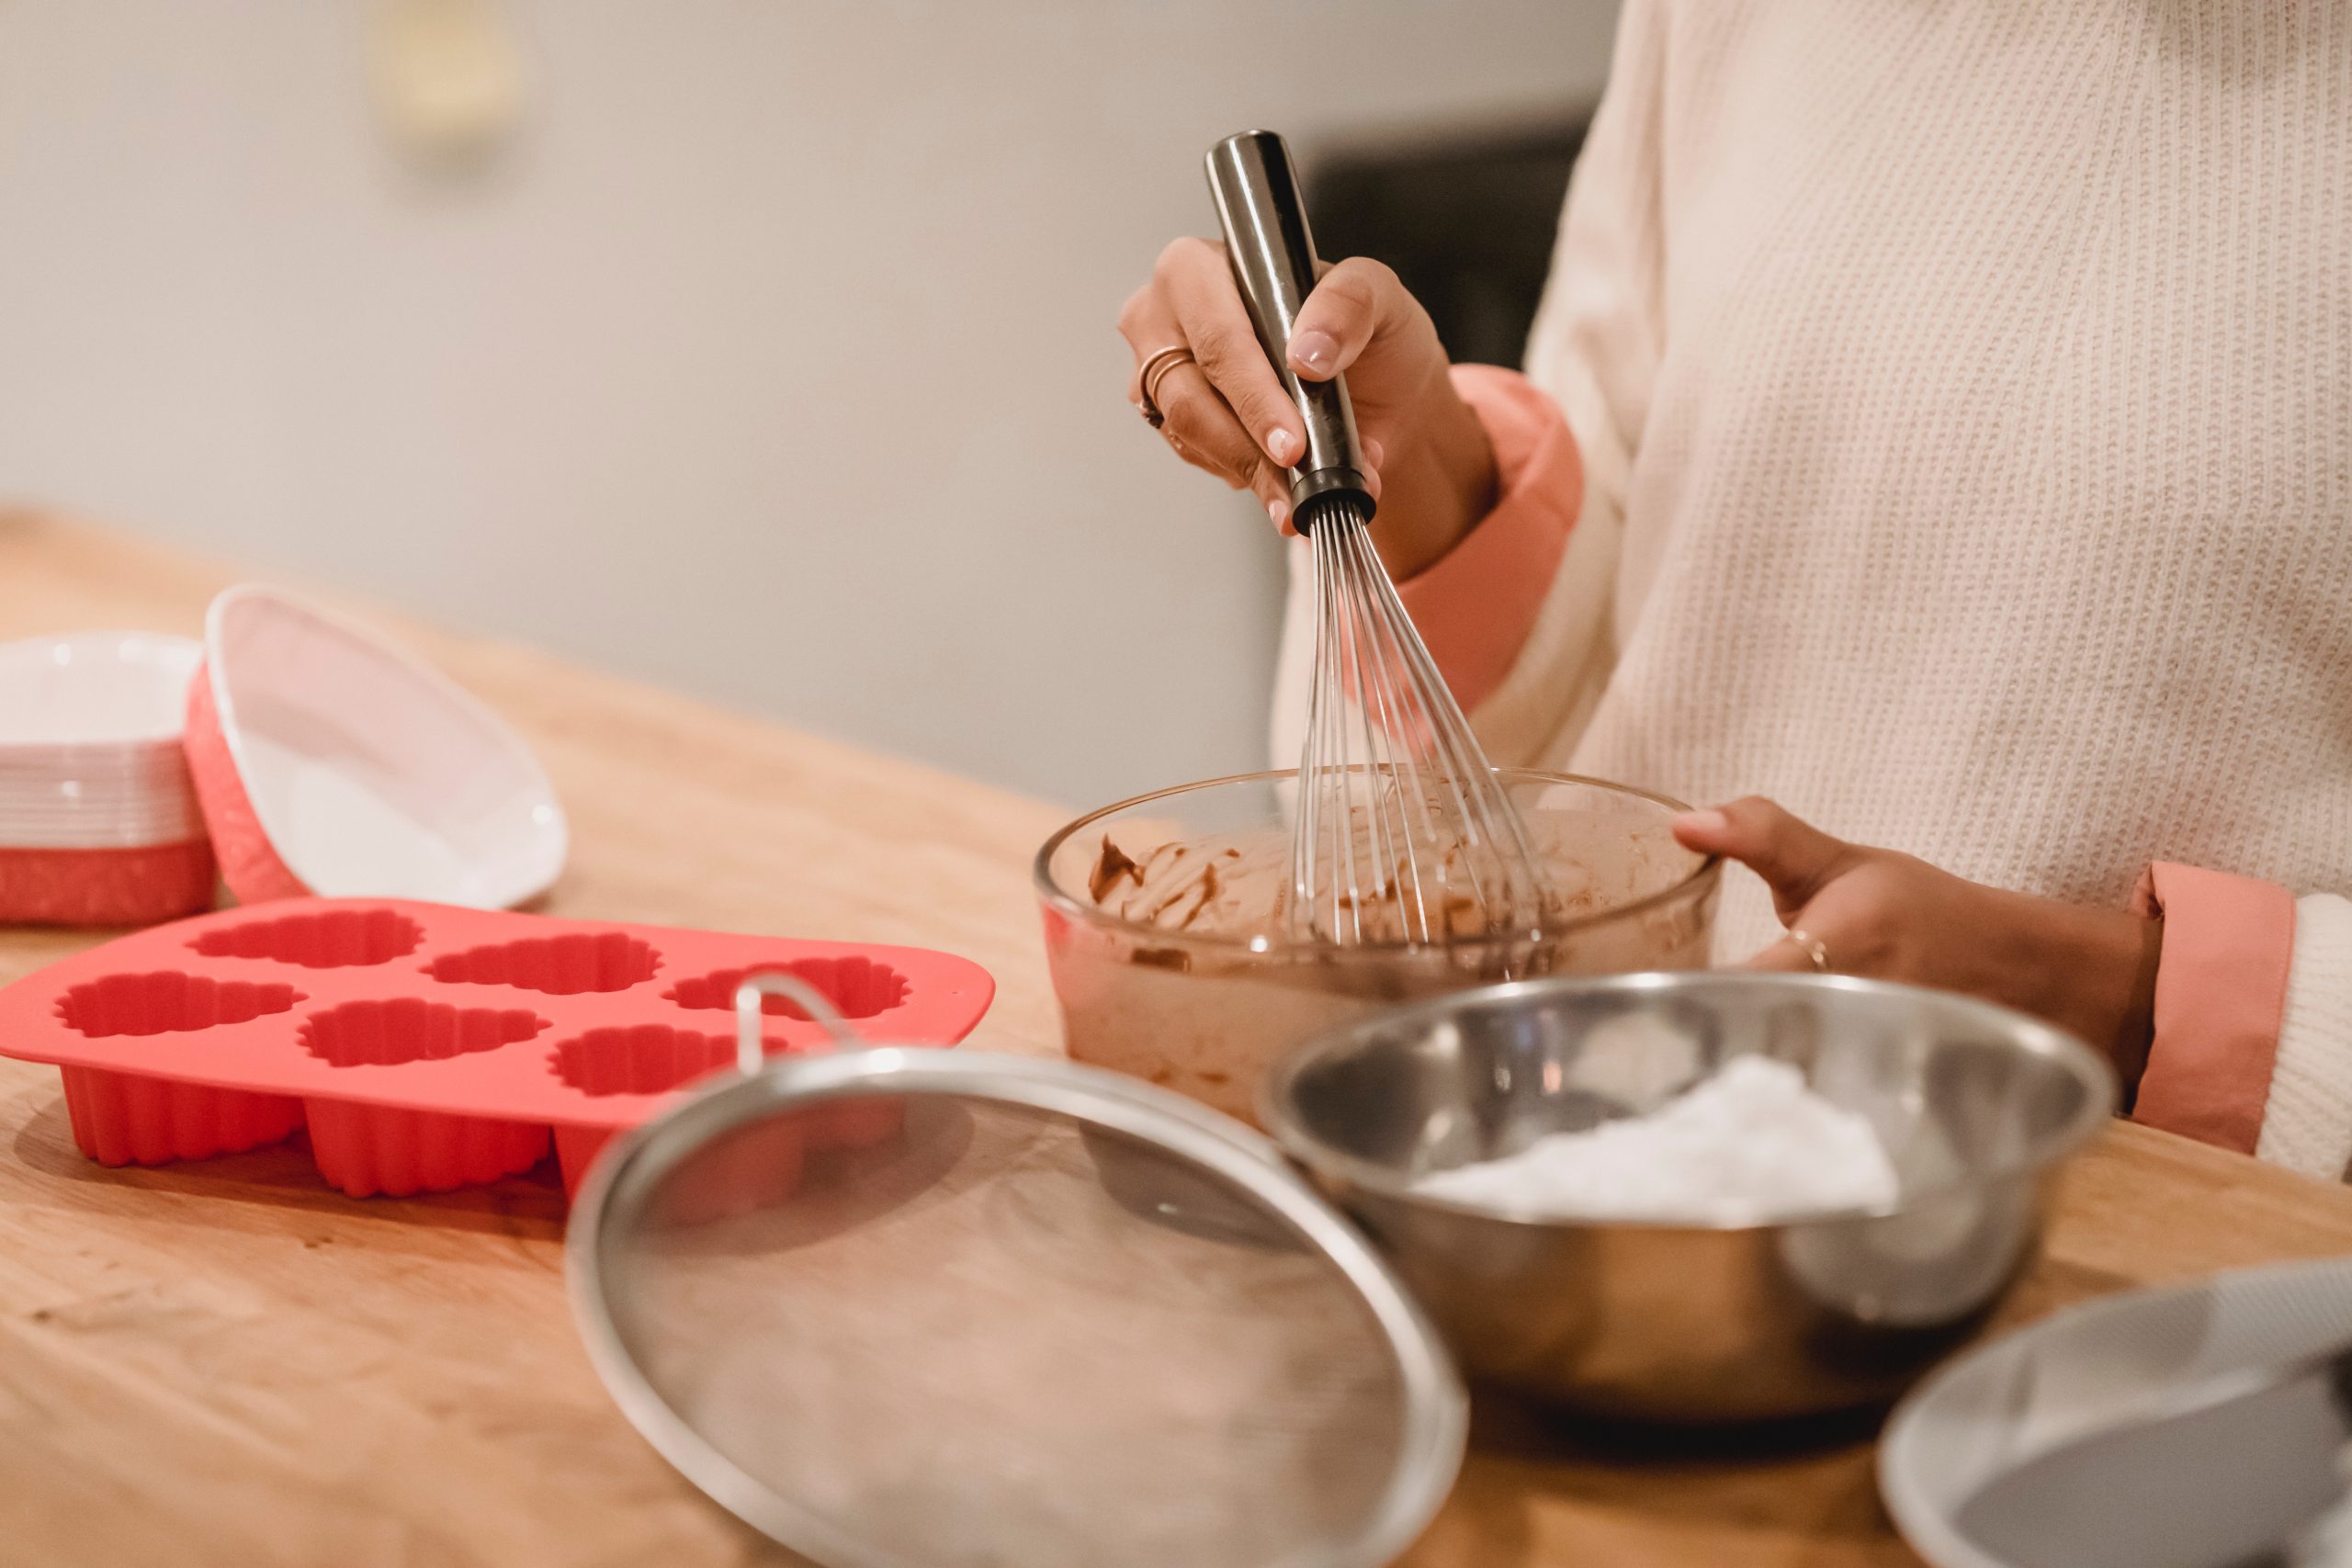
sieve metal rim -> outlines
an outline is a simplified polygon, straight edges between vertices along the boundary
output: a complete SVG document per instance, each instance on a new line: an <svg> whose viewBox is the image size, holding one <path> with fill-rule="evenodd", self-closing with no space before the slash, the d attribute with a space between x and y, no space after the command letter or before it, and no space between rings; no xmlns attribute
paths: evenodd
<svg viewBox="0 0 2352 1568"><path fill-rule="evenodd" d="M1397 1365L1405 1413L1396 1462L1380 1505L1353 1538L1311 1558L1286 1559L1279 1568L1380 1568L1418 1539L1450 1492L1464 1458L1468 1425L1467 1393L1432 1323L1363 1234L1306 1184L1271 1142L1240 1123L1155 1085L1069 1061L907 1046L877 1045L824 1055L772 1058L756 1073L720 1080L620 1136L591 1169L567 1223L565 1269L575 1325L599 1379L630 1424L690 1483L763 1535L831 1568L928 1568L900 1556L876 1551L745 1472L701 1438L643 1377L625 1346L601 1287L601 1238L616 1210L625 1216L677 1162L718 1135L783 1109L876 1091L955 1095L1026 1108L1125 1134L1218 1176L1263 1205L1336 1266L1374 1315Z"/></svg>

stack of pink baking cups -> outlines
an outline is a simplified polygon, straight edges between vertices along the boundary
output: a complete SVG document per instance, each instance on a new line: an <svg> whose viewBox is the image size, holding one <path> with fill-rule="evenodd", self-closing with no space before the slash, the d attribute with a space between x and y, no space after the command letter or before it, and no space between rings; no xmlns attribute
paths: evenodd
<svg viewBox="0 0 2352 1568"><path fill-rule="evenodd" d="M200 644L187 638L125 631L30 639L0 645L0 920L86 925L146 923L207 908L214 899L215 863L183 747L187 692L203 657Z"/></svg>
<svg viewBox="0 0 2352 1568"><path fill-rule="evenodd" d="M209 607L203 641L142 632L93 633L0 644L0 924L146 925L210 908L220 883L241 905L309 896L390 897L495 909L530 901L552 887L568 854L568 823L548 778L520 737L475 698L394 643L274 590L250 583L223 591Z"/></svg>

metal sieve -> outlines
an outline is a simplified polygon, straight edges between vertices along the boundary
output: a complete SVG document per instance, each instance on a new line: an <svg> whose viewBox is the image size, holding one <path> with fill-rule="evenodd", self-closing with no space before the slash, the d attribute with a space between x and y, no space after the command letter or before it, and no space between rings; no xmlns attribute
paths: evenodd
<svg viewBox="0 0 2352 1568"><path fill-rule="evenodd" d="M737 996L740 1075L689 1097L616 1144L583 1187L570 1224L568 1262L576 1314L595 1367L629 1421L694 1484L755 1529L828 1568L1370 1567L1408 1547L1449 1490L1464 1448L1467 1401L1432 1328L1365 1241L1247 1128L1147 1084L1066 1062L877 1044L820 1055L765 1059L759 1042L762 998L781 993L854 1042L821 998L790 976L751 977Z"/></svg>

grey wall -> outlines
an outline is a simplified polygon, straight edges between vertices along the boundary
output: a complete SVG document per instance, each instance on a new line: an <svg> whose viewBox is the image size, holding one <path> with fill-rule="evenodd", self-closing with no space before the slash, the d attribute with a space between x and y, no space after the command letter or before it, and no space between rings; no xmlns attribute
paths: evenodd
<svg viewBox="0 0 2352 1568"><path fill-rule="evenodd" d="M353 0L0 0L0 497L49 502L383 596L405 607L1074 803L1259 762L1279 558L1251 506L1170 461L1121 400L1126 358L1112 319L1165 238L1207 226L1197 156L1218 134L1253 123L1315 138L1510 120L1590 98L1603 75L1613 8L1606 0L533 0L511 7L530 79L518 138L473 179L434 181L396 155L368 97L365 13Z"/></svg>

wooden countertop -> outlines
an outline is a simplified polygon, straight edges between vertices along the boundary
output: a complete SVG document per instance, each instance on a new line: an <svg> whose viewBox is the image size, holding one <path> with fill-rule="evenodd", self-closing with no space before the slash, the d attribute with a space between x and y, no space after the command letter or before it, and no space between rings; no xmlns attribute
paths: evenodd
<svg viewBox="0 0 2352 1568"><path fill-rule="evenodd" d="M17 1562L458 1565L729 1564L789 1561L704 1501L655 1458L608 1403L576 1343L561 1286L560 1190L540 1177L426 1201L347 1201L322 1186L302 1156L283 1149L179 1167L107 1171L74 1150L54 1070L0 1060L0 1556ZM575 668L526 649L450 637L374 614L519 726L550 770L571 814L574 858L548 909L562 915L933 945L984 963L1001 986L977 1046L1051 1055L1059 1038L1027 875L1034 847L1065 815L1056 807ZM1875 1499L1865 1432L1825 1432L1796 1452L1724 1444L1605 1449L1487 1411L1452 1504L1408 1561L1418 1568L1751 1564L1784 1568L1912 1563ZM2223 1266L2352 1252L2352 1194L2137 1127L2118 1124L2076 1168L2044 1260L2016 1299L2015 1317L2136 1283L2175 1280ZM28 514L0 514L0 639L104 626L193 632L227 572L140 542ZM0 930L0 984L96 940L92 933Z"/></svg>

